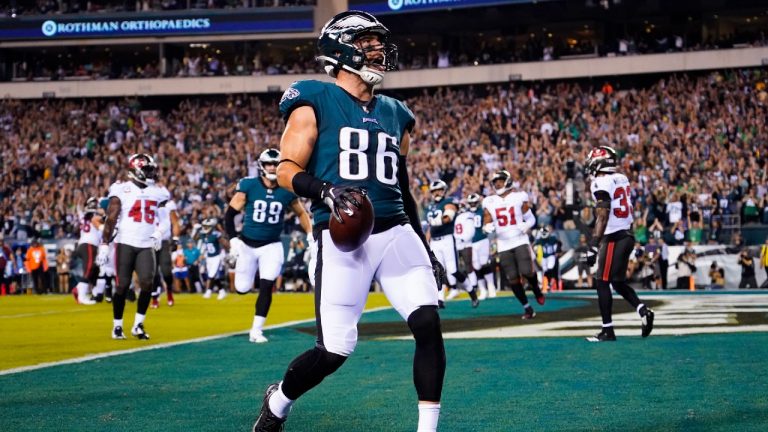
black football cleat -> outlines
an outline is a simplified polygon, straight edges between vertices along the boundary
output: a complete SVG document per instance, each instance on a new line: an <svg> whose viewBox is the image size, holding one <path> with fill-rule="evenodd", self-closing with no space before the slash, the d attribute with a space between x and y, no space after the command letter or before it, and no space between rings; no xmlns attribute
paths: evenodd
<svg viewBox="0 0 768 432"><path fill-rule="evenodd" d="M655 314L653 310L649 308L645 308L645 314L641 317L642 327L642 337L645 338L649 336L653 330L653 326Z"/></svg>
<svg viewBox="0 0 768 432"><path fill-rule="evenodd" d="M586 340L590 342L597 342L616 341L616 338L613 327L603 327L600 333L594 336L587 337Z"/></svg>
<svg viewBox="0 0 768 432"><path fill-rule="evenodd" d="M132 328L131 333L133 336L141 340L149 340L150 338L149 334L147 334L144 328L143 323L140 323Z"/></svg>
<svg viewBox="0 0 768 432"><path fill-rule="evenodd" d="M117 326L113 328L112 335L112 339L121 340L127 339L126 338L126 337L121 326Z"/></svg>
<svg viewBox="0 0 768 432"><path fill-rule="evenodd" d="M478 299L472 299L471 302L472 308L477 308L479 306L480 302L480 300Z"/></svg>
<svg viewBox="0 0 768 432"><path fill-rule="evenodd" d="M283 431L283 424L285 423L285 419L281 419L272 413L269 407L269 400L272 394L276 392L279 388L279 383L273 383L266 389L260 413L252 430L254 432L279 432Z"/></svg>
<svg viewBox="0 0 768 432"><path fill-rule="evenodd" d="M445 309L445 302L442 300L438 300L438 308L441 309Z"/></svg>
<svg viewBox="0 0 768 432"><path fill-rule="evenodd" d="M533 319L536 315L536 314L532 307L527 307L529 308L525 308L525 312L523 316L522 317L523 320L528 320Z"/></svg>

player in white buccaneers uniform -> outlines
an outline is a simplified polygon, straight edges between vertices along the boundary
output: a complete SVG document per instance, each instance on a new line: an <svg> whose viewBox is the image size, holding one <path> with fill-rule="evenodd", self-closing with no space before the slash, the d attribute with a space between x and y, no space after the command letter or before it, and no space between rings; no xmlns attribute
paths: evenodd
<svg viewBox="0 0 768 432"><path fill-rule="evenodd" d="M245 177L238 182L236 192L229 204L225 214L225 229L230 240L232 254L237 257L235 272L235 288L239 294L248 294L253 287L255 274L259 273L259 294L256 301L254 318L249 337L249 342L264 343L269 340L263 335L263 326L270 308L274 284L282 269L284 258L283 244L280 238L283 229L286 209L290 207L299 218L300 223L309 238L313 238L310 217L295 194L279 187L276 172L281 153L275 149L268 149L263 151L259 157L260 177ZM235 227L235 215L245 209L243 228L239 234Z"/></svg>
<svg viewBox="0 0 768 432"><path fill-rule="evenodd" d="M171 243L172 237L177 244L178 238L181 231L177 209L177 205L173 199L169 199L164 206L158 208L158 212L159 228L162 233L162 239L161 248L156 253L156 259L158 266L154 283L155 290L152 294L152 299L151 308L158 308L160 304L158 300L164 285L166 290L168 306L173 306L174 302L173 291L173 278L171 258ZM170 197L170 192L163 186L158 186Z"/></svg>
<svg viewBox="0 0 768 432"><path fill-rule="evenodd" d="M477 277L472 265L472 241L475 231L474 213L470 212L466 208L462 208L456 217L454 225L454 236L456 243L456 248L460 259L459 266L462 273L468 275L463 285L469 294L473 308L479 306L479 301L477 291Z"/></svg>
<svg viewBox="0 0 768 432"><path fill-rule="evenodd" d="M157 166L152 157L146 154L135 154L129 158L127 177L129 181L118 181L111 186L109 192L109 202L102 243L99 247L97 263L101 264L106 262L109 251L108 242L115 241L116 288L113 297L113 325L112 338L117 339L125 339L123 328L123 314L125 306L126 292L129 288L133 273L137 273L140 290L134 324L130 333L140 339L150 339L143 325L151 297L152 287L156 269L155 251L160 249L162 239L157 212L170 198L167 191L154 185L157 175ZM113 238L115 227L118 233Z"/></svg>
<svg viewBox="0 0 768 432"><path fill-rule="evenodd" d="M486 233L482 230L484 213L481 204L481 195L472 192L467 198L467 204L473 215L474 225L474 235L472 239L472 266L477 278L479 289L478 297L481 301L487 297L496 297L493 267L490 261L490 242Z"/></svg>
<svg viewBox="0 0 768 432"><path fill-rule="evenodd" d="M591 191L596 203L596 222L588 256L588 263L591 267L597 258L598 266L595 283L597 290L600 310L603 322L601 332L587 339L592 342L616 341L612 320L612 298L611 287L633 306L641 317L642 336L647 337L653 329L654 312L642 303L633 289L626 282L626 274L630 255L634 247L635 240L631 230L633 218L630 183L626 176L617 172L618 158L616 151L609 146L602 146L591 150L585 163L587 174L593 177Z"/></svg>
<svg viewBox="0 0 768 432"><path fill-rule="evenodd" d="M76 250L73 259L79 260L82 270L82 275L73 291L76 301L81 304L92 305L97 303L89 297L89 291L95 285L99 270L95 263L96 259L96 251L101 242L101 230L103 226L103 218L100 212L98 200L96 197L90 197L87 201L82 215L80 219L80 236ZM72 268L76 268L73 264Z"/></svg>
<svg viewBox="0 0 768 432"><path fill-rule="evenodd" d="M446 199L447 184L441 180L432 181L429 189L433 200L428 206L425 213L429 228L427 235L430 247L445 270L446 278L442 285L448 285L449 289L448 299L458 295L457 282L463 283L466 278L464 274L458 271L458 260L455 242L453 235L455 217L458 211L458 207L453 199ZM440 286L440 294L439 307L444 307L443 301L445 294L444 286Z"/></svg>
<svg viewBox="0 0 768 432"><path fill-rule="evenodd" d="M97 266L99 271L95 286L93 289L93 294L95 302L102 302L105 298L107 302L111 302L114 285L115 270L114 255L114 243L109 243L109 252L107 256L106 262ZM99 199L100 214L105 215L110 200L106 197L103 197ZM101 219L105 219L103 215Z"/></svg>
<svg viewBox="0 0 768 432"><path fill-rule="evenodd" d="M521 278L526 278L539 304L543 306L545 299L539 287L529 240L528 232L535 224L535 217L530 209L527 193L520 191L513 191L511 174L505 169L494 174L491 181L496 194L487 197L483 200L484 218L483 230L487 233L496 232L497 248L501 266L514 294L523 306L525 311L522 319L530 319L535 317L535 313L527 298Z"/></svg>

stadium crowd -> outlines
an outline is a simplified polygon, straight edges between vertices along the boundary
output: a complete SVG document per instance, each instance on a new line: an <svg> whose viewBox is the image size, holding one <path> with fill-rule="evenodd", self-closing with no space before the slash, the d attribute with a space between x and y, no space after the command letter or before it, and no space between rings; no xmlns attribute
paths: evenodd
<svg viewBox="0 0 768 432"><path fill-rule="evenodd" d="M427 89L406 96L418 119L409 162L417 198L424 206L428 201L428 182L440 178L449 183L449 193L459 200L472 192L490 193L488 178L494 171L506 167L531 198L540 226L551 225L556 229L577 228L587 233L592 218L581 165L588 147L607 144L616 147L623 156L621 162L632 181L636 237L643 243L650 237L663 235L669 244L720 242L720 226L727 220L740 224L768 223L768 133L765 122L768 100L766 71L756 69L665 76L648 87L622 88L620 83L606 83L599 88L577 83L515 83L472 87ZM168 186L178 203L183 226L188 229L206 217L220 217L239 177L257 174L256 157L266 147L277 147L282 124L274 97L230 96L223 98L183 99L168 111L154 110L152 99L0 101L0 149L3 162L0 185L0 212L3 234L8 237L57 239L77 236L78 213L89 196L104 196L110 183L122 175L128 155L138 152L153 153L161 166L161 182Z"/></svg>
<svg viewBox="0 0 768 432"><path fill-rule="evenodd" d="M115 52L84 51L83 53L71 52L66 55L50 56L45 54L29 57L27 61L16 63L13 77L6 77L15 81L40 80L140 79L145 78L227 76L250 76L323 73L312 54L305 51L270 52L267 48L257 49L253 55L229 55L213 48L209 50L187 50L184 54L167 60L168 67L163 71L158 61L135 60ZM562 38L556 39L533 36L524 41L489 42L480 38L469 38L463 45L449 48L416 47L400 55L399 70L411 70L552 60L590 56L618 56L723 49L739 46L768 46L766 33L743 32L702 41L685 40L682 36L673 34L637 35L610 41Z"/></svg>

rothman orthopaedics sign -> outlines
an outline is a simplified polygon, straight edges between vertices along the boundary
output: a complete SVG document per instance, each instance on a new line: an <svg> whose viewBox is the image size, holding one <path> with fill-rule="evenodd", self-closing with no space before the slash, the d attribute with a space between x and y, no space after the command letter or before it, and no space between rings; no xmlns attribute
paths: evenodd
<svg viewBox="0 0 768 432"><path fill-rule="evenodd" d="M313 32L313 14L311 8L290 8L284 11L241 10L237 13L229 12L195 12L187 14L154 14L142 13L106 15L84 15L60 17L25 17L0 19L0 40L63 39L71 38L110 37L124 37L178 35L295 32Z"/></svg>

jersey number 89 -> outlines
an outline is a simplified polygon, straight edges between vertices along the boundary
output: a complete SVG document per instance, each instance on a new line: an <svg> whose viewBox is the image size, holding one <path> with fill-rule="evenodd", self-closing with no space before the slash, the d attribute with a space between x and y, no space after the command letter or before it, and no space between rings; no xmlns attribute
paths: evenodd
<svg viewBox="0 0 768 432"><path fill-rule="evenodd" d="M339 174L341 178L348 180L363 180L369 178L368 165L368 160L369 134L368 130L345 127L340 130L339 143L341 150L339 157ZM377 135L377 143L374 166L376 171L375 176L379 182L389 185L397 185L398 155L395 151L387 151L387 145L396 146L397 142L396 138L379 131Z"/></svg>
<svg viewBox="0 0 768 432"><path fill-rule="evenodd" d="M265 221L271 224L275 224L279 222L279 218L282 210L282 203L278 201L273 201L269 203L263 200L256 200L253 204L254 208L253 213L253 220L256 222L261 223Z"/></svg>

